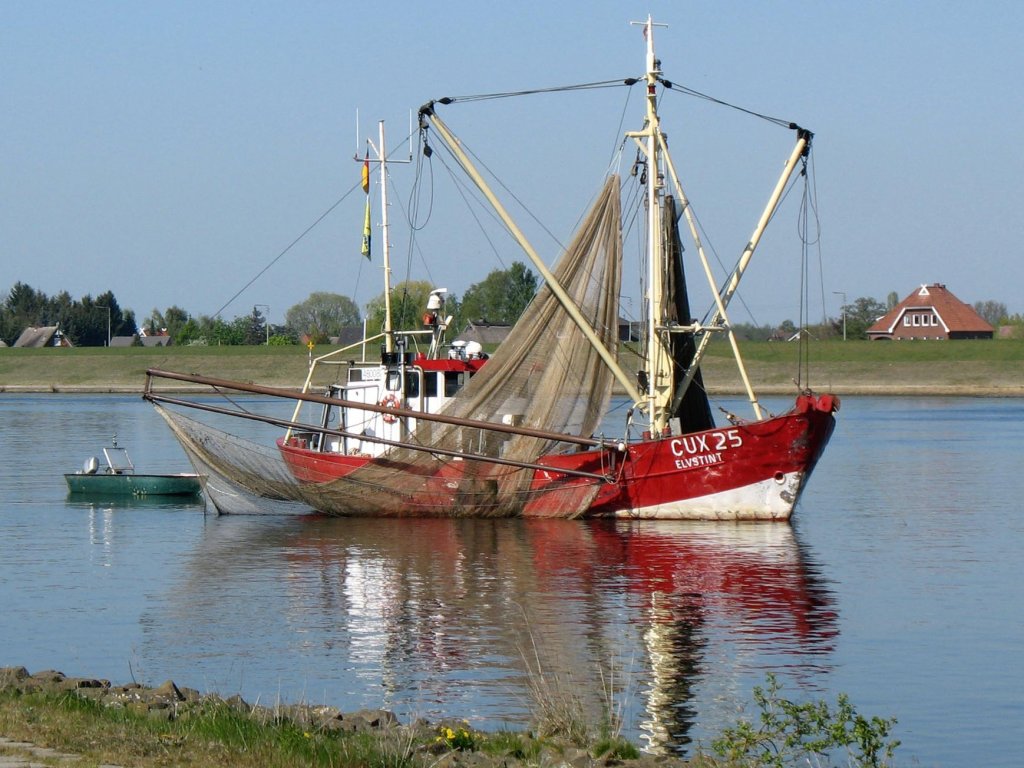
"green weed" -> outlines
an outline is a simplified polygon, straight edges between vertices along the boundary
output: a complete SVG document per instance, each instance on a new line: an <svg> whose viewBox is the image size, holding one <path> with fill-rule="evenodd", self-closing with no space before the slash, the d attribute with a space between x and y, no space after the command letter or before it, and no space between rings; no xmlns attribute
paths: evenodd
<svg viewBox="0 0 1024 768"><path fill-rule="evenodd" d="M728 765L776 768L806 764L828 758L835 753L845 751L851 765L861 768L885 768L900 742L888 739L897 719L865 718L856 711L845 694L840 694L834 709L824 702L797 703L780 696L781 687L774 675L768 674L767 687L756 686L753 693L754 701L761 711L757 723L743 721L724 730L721 736L711 743L715 753L726 760Z"/></svg>

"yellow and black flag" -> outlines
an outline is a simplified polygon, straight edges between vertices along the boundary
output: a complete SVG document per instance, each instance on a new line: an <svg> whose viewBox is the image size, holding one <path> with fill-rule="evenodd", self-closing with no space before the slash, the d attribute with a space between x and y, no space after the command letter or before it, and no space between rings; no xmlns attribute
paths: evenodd
<svg viewBox="0 0 1024 768"><path fill-rule="evenodd" d="M366 196L364 226L363 232L361 254L370 260L371 248L371 213L369 191L369 184L370 166L367 152L364 158L364 162L362 168L362 187Z"/></svg>

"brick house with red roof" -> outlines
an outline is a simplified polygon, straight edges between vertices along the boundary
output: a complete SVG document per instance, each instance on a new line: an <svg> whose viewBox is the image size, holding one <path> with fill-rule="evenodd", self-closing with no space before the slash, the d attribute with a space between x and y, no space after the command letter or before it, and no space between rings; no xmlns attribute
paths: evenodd
<svg viewBox="0 0 1024 768"><path fill-rule="evenodd" d="M973 308L957 299L943 284L923 285L866 330L869 340L900 340L993 339L995 329L979 315Z"/></svg>

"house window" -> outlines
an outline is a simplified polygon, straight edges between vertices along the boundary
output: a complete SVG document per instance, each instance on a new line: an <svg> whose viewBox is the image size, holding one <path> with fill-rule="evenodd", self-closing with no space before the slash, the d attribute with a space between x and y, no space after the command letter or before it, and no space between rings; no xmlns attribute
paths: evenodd
<svg viewBox="0 0 1024 768"><path fill-rule="evenodd" d="M903 324L906 328L910 326L910 317L909 315L905 315L903 319Z"/></svg>
<svg viewBox="0 0 1024 768"><path fill-rule="evenodd" d="M913 317L912 322L913 326L919 326L920 324L920 316L916 314Z"/></svg>

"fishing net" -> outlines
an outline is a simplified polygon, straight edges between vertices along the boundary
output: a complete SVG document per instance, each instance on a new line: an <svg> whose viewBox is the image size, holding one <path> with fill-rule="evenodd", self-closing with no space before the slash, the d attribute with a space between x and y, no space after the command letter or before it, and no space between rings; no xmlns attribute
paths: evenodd
<svg viewBox="0 0 1024 768"><path fill-rule="evenodd" d="M171 410L161 409L198 469L239 494L247 492L263 499L297 501L328 514L405 516L412 515L501 516L520 514L528 504L545 516L574 517L586 510L603 482L598 476L548 487L541 504L531 486L537 458L574 449L574 445L549 435L501 432L477 426L420 420L401 445L368 462L327 456L306 472L305 482L297 482L275 450L240 439ZM493 357L445 407L444 416L583 437L594 435L611 395L613 375L551 289L544 284ZM622 252L618 176L611 176L552 273L581 315L611 353L616 351Z"/></svg>

